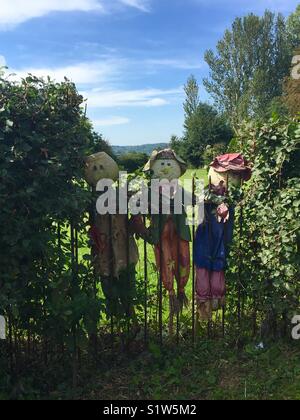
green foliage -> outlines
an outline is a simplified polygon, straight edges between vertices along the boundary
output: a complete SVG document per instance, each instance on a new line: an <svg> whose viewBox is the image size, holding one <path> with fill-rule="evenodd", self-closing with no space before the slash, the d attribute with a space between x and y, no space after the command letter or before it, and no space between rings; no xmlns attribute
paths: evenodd
<svg viewBox="0 0 300 420"><path fill-rule="evenodd" d="M186 343L182 345L166 344L163 350L159 347L150 343L149 350L144 352L139 356L122 359L117 354L114 359L115 363L114 369L100 368L94 370L92 378L87 375L85 387L76 396L81 399L128 400L176 400L180 401L205 400L285 400L300 399L300 365L298 345L290 345L280 342L259 350L254 344L249 342L243 351L238 351L232 342L225 340L199 340L193 347ZM62 392L61 397L67 398Z"/></svg>
<svg viewBox="0 0 300 420"><path fill-rule="evenodd" d="M227 150L227 145L224 143L219 143L212 146L210 145L208 145L204 152L203 157L203 161L205 166L207 166L214 160L216 156L219 156L225 154Z"/></svg>
<svg viewBox="0 0 300 420"><path fill-rule="evenodd" d="M131 152L133 153L128 153L123 155L118 158L118 162L120 166L121 167L129 173L132 173L137 171L138 170L143 168L147 162L149 158L148 154L143 153Z"/></svg>
<svg viewBox="0 0 300 420"><path fill-rule="evenodd" d="M227 144L232 137L232 131L224 117L217 112L212 106L206 103L200 102L199 97L199 87L195 78L193 76L189 78L185 87L186 99L184 104L185 116L185 132L182 140L174 135L171 139L171 147L193 167L197 168L204 165L207 160L204 156L207 146L212 146L223 143Z"/></svg>
<svg viewBox="0 0 300 420"><path fill-rule="evenodd" d="M269 111L270 102L282 94L282 82L289 73L290 65L293 52L293 48L285 20L282 15L275 15L268 11L261 17L251 14L242 18L237 18L234 22L231 30L226 30L223 39L218 42L216 55L212 50L206 52L205 59L210 68L210 77L204 80L204 85L213 98L217 107L226 113L233 127L237 128L241 121L248 118L265 118Z"/></svg>
<svg viewBox="0 0 300 420"><path fill-rule="evenodd" d="M230 264L232 281L239 282L239 267L242 263L242 287L250 305L266 319L263 329L268 335L280 333L280 328L286 328L292 315L299 309L300 286L299 282L300 270L300 254L299 250L300 238L300 180L299 169L300 147L300 124L299 119L287 120L275 117L266 124L250 123L243 126L239 131L236 143L254 165L252 181L245 186L244 197L241 205L243 209L242 229L245 233L241 238L237 237L236 245L232 251L232 256ZM238 219L241 211L240 207L236 210Z"/></svg>
<svg viewBox="0 0 300 420"><path fill-rule="evenodd" d="M100 137L93 133L90 123L85 117L82 106L83 98L78 94L74 85L67 80L59 84L30 75L20 82L13 82L8 79L0 78L1 91L0 96L0 204L1 208L0 219L1 234L0 239L1 256L0 271L0 308L13 325L15 332L19 331L20 336L42 337L56 344L60 343L74 350L74 333L78 347L85 343L86 336L100 311L100 302L92 292L93 277L90 268L80 263L76 269L71 251L70 236L70 223L79 229L85 229L85 213L91 200L91 196L83 180L83 157L105 145ZM79 243L83 244L86 239L79 236Z"/></svg>
<svg viewBox="0 0 300 420"><path fill-rule="evenodd" d="M300 5L298 5L295 12L290 15L287 22L287 26L289 34L292 44L294 48L300 48Z"/></svg>
<svg viewBox="0 0 300 420"><path fill-rule="evenodd" d="M287 114L292 115L290 116L295 116L300 114L300 81L298 80L293 79L292 77L287 77L284 83L284 87L283 96L281 99L283 106L285 106L287 110Z"/></svg>
<svg viewBox="0 0 300 420"><path fill-rule="evenodd" d="M92 151L95 152L105 152L109 155L115 159L116 159L115 154L113 148L109 143L109 142L102 137L102 135L93 131L90 135L92 144Z"/></svg>

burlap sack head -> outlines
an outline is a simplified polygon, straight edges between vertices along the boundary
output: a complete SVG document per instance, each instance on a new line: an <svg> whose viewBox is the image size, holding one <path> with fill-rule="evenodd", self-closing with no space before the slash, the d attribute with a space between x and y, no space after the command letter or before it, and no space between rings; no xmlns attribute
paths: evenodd
<svg viewBox="0 0 300 420"><path fill-rule="evenodd" d="M119 168L117 164L106 152L100 152L89 156L85 160L85 178L88 183L92 186L96 187L97 183L102 179L109 179L115 181L119 178Z"/></svg>

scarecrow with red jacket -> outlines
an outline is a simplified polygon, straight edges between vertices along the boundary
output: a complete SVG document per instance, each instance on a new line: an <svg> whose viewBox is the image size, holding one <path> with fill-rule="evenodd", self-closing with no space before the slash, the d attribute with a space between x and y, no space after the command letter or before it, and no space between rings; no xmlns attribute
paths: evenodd
<svg viewBox="0 0 300 420"><path fill-rule="evenodd" d="M154 246L156 263L161 276L163 285L169 294L170 310L170 319L169 326L171 335L173 328L173 319L174 315L179 313L188 302L185 291L190 275L190 243L192 239L190 229L186 222L187 216L182 203L180 212L175 211L175 203L180 198L179 194L183 194L183 190L179 185L179 179L186 171L187 167L185 162L171 149L167 149L160 151L154 151L144 169L144 172L149 174L152 180L156 180L160 182L159 195L159 201L162 202L164 198L164 182L167 187L170 204L170 210L169 214L165 214L161 209L155 214L151 211L150 218L150 227L147 229L140 224L139 229L145 239ZM175 287L176 280L177 291ZM138 223L138 219L134 220Z"/></svg>

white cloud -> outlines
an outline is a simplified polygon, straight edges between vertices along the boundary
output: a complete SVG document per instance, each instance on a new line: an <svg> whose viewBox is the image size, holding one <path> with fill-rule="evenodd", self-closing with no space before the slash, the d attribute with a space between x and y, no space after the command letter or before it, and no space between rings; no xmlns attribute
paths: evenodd
<svg viewBox="0 0 300 420"><path fill-rule="evenodd" d="M132 107L158 107L163 106L182 98L183 92L183 87L167 90L150 88L140 89L132 89L124 88L124 81L129 78L132 71L136 72L136 62L123 58L103 57L100 61L85 62L63 67L43 68L36 67L19 69L9 69L9 73L14 74L13 79L18 80L25 77L30 73L38 77L49 77L58 82L63 81L65 77L74 82L81 93L87 100L89 108L109 108ZM126 121L118 119L104 121L108 126L108 123L120 124ZM171 63L167 62L160 63L163 65L179 65L172 61ZM153 60L152 66L159 65L159 60ZM147 66L146 61L143 65Z"/></svg>
<svg viewBox="0 0 300 420"><path fill-rule="evenodd" d="M201 69L203 67L203 63L199 57L199 61L191 61L179 59L153 59L147 60L145 64L156 67L168 67L183 70L197 69Z"/></svg>
<svg viewBox="0 0 300 420"><path fill-rule="evenodd" d="M182 93L182 88L177 89L168 90L152 89L126 90L104 90L94 89L88 92L81 92L88 99L88 106L91 108L102 108L125 107L156 107L169 104L172 99Z"/></svg>
<svg viewBox="0 0 300 420"><path fill-rule="evenodd" d="M63 67L43 68L25 68L20 70L10 69L10 72L15 74L17 78L24 78L30 73L38 77L45 77L49 76L56 81L63 81L65 77L66 77L75 83L82 86L87 85L93 85L103 83L107 83L116 79L121 72L122 64L122 59L112 59L83 63Z"/></svg>
<svg viewBox="0 0 300 420"><path fill-rule="evenodd" d="M120 2L128 6L130 6L138 9L144 12L149 12L149 1L147 0L120 0Z"/></svg>
<svg viewBox="0 0 300 420"><path fill-rule="evenodd" d="M26 68L18 70L13 69L9 69L9 73L15 74L11 77L17 80L25 77L30 73L38 77L49 77L58 82L62 81L66 77L75 83L83 96L87 99L89 108L140 107L157 107L166 105L182 96L183 88L165 90L148 88L144 89L124 89L119 87L119 82L124 81L124 75L132 63L125 59L111 58L103 58L102 60L93 62L80 63L64 67L50 68ZM120 123L120 120L115 120L108 122Z"/></svg>
<svg viewBox="0 0 300 420"><path fill-rule="evenodd" d="M76 11L87 12L96 11L101 12L112 11L111 5L111 0L1 0L0 11L0 29L4 30L9 29L30 19L44 16L52 12L65 12ZM126 6L135 8L145 12L149 12L148 4L148 0L114 0L114 2L121 3Z"/></svg>
<svg viewBox="0 0 300 420"><path fill-rule="evenodd" d="M94 126L98 128L102 127L113 126L115 126L129 124L131 120L125 117L116 116L112 116L107 118L95 120L93 122Z"/></svg>
<svg viewBox="0 0 300 420"><path fill-rule="evenodd" d="M81 11L86 12L94 10L99 11L104 11L102 3L97 0L1 0L0 17L0 27L5 29L17 25L30 19L43 16L51 12L58 11L64 12L73 11Z"/></svg>

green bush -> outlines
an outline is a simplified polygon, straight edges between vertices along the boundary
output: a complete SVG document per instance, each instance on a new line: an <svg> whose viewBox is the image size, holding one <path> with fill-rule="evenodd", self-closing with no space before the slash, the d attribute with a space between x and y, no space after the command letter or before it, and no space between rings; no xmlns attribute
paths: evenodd
<svg viewBox="0 0 300 420"><path fill-rule="evenodd" d="M40 79L30 75L20 82L13 82L0 75L0 226L1 230L0 243L0 310L10 322L11 332L18 337L42 338L56 344L66 345L74 351L74 343L79 346L85 341L86 335L99 318L100 302L93 292L93 274L88 265L76 264L73 246L70 239L75 233L75 228L85 230L85 215L91 199L91 195L83 180L83 157L103 146L100 137L93 133L90 123L85 117L82 105L84 100L77 92L75 86L66 79L62 84ZM79 242L86 241L86 235L79 235Z"/></svg>
<svg viewBox="0 0 300 420"><path fill-rule="evenodd" d="M133 153L128 153L123 155L118 158L118 162L121 168L122 168L128 172L128 173L132 173L137 171L138 170L143 168L147 162L149 158L148 154L142 153L137 153L131 152Z"/></svg>
<svg viewBox="0 0 300 420"><path fill-rule="evenodd" d="M266 124L250 123L242 126L236 141L244 151L247 158L254 163L252 181L245 186L244 197L240 206L237 210L237 225L243 209L241 224L242 235L240 239L237 229L236 240L236 245L233 250L230 265L232 282L230 287L234 289L240 284L240 289L248 305L248 315L258 316L263 320L262 327L262 332L277 334L286 329L293 315L299 311L300 281L300 179L299 169L300 119L288 120L275 117Z"/></svg>

